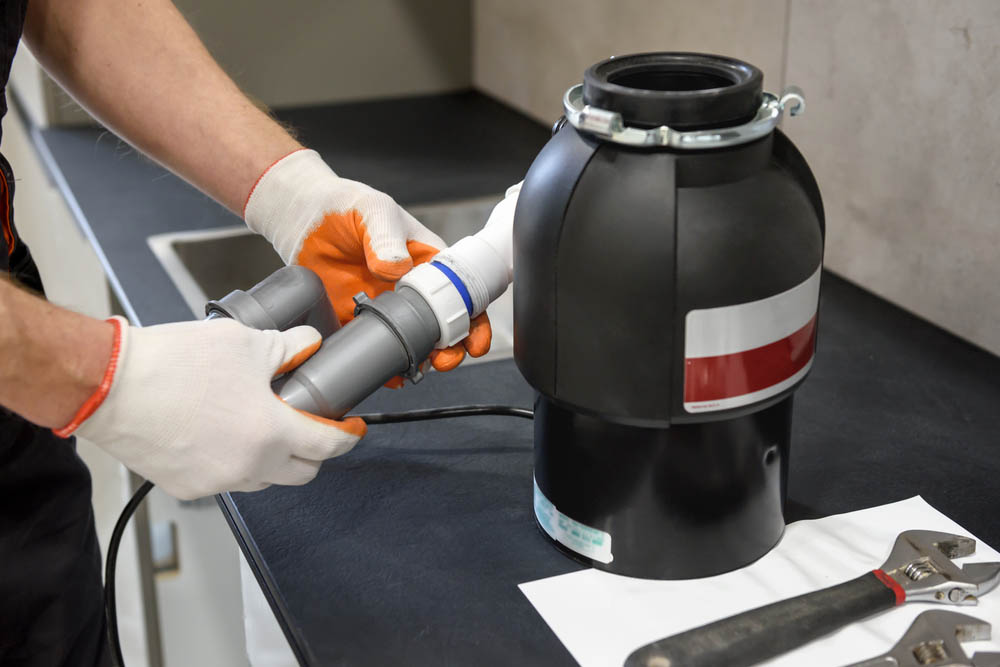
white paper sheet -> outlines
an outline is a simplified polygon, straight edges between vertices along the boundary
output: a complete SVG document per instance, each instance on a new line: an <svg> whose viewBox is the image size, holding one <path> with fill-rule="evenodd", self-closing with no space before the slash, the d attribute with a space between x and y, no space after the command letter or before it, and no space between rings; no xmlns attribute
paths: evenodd
<svg viewBox="0 0 1000 667"><path fill-rule="evenodd" d="M779 545L763 558L741 570L703 579L679 581L657 581L623 577L591 569L521 584L520 589L582 667L620 667L631 651L650 642L752 608L849 580L882 565L898 533L911 529L935 530L976 537L918 497L896 503L812 521L802 521L789 525ZM910 602L763 664L773 667L837 667L884 653L899 640L916 616L929 609L952 609L992 623L994 640L965 643L966 652L1000 650L1000 589L982 598L978 605L965 607ZM1000 561L1000 553L978 540L976 554L957 563Z"/></svg>

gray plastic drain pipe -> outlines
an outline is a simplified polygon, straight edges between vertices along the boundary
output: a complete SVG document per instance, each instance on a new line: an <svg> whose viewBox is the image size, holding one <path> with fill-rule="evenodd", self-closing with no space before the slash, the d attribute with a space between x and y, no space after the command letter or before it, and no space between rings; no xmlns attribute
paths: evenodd
<svg viewBox="0 0 1000 667"><path fill-rule="evenodd" d="M276 381L274 387L280 397L295 408L327 418L338 419L390 379L400 374L415 383L422 379L428 357L434 349L451 346L468 335L471 319L484 312L489 304L506 290L512 279L512 224L520 183L508 190L505 199L496 206L486 226L477 234L464 238L435 256L432 262L416 266L399 280L394 291L384 292L373 299L362 293L355 296L355 317L339 330L321 282L310 270L295 266L286 266L247 292L237 291L205 306L209 317L230 316L249 326L264 329L283 329L303 323L318 327L325 339L319 350L297 369Z"/></svg>

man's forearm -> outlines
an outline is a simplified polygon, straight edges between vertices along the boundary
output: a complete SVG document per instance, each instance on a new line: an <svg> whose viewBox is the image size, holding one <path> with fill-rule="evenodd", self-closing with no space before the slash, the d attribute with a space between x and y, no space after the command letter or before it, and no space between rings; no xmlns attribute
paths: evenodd
<svg viewBox="0 0 1000 667"><path fill-rule="evenodd" d="M24 36L32 51L49 73L96 117L122 137L238 214L257 177L272 163L300 146L289 134L250 101L214 61L188 24L169 0L31 0Z"/></svg>
<svg viewBox="0 0 1000 667"><path fill-rule="evenodd" d="M113 325L54 306L0 279L0 404L40 425L55 428L66 426L80 407L95 391L103 379L111 354L114 337Z"/></svg>

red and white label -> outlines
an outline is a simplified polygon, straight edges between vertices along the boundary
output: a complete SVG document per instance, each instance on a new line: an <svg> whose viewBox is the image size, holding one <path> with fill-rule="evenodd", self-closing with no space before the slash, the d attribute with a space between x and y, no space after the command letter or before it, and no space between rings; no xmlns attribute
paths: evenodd
<svg viewBox="0 0 1000 667"><path fill-rule="evenodd" d="M808 371L813 361L821 266L807 280L784 292L761 300L730 306L690 311L686 316L684 409L692 413L731 409L766 399L779 393L798 382Z"/></svg>

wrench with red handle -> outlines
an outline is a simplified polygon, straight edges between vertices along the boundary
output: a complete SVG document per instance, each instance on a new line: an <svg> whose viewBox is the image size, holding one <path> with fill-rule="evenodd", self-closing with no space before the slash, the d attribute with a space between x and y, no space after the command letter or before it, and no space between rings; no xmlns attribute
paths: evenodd
<svg viewBox="0 0 1000 667"><path fill-rule="evenodd" d="M647 644L631 654L625 661L625 667L744 667L775 657L859 620L909 601L924 601L958 605L974 605L980 596L992 590L1000 581L1000 563L975 563L959 568L950 559L972 555L975 550L975 539L935 531L909 530L898 536L889 557L881 567L844 583L751 610Z"/></svg>

